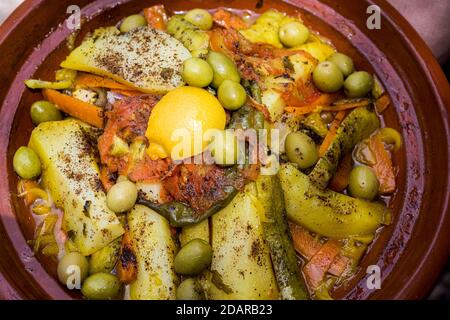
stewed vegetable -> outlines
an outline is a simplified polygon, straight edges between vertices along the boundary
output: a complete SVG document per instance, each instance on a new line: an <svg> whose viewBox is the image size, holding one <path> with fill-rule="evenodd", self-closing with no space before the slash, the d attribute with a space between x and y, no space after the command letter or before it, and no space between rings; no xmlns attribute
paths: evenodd
<svg viewBox="0 0 450 320"><path fill-rule="evenodd" d="M378 134L381 140L385 143L393 146L393 152L397 151L401 148L402 144L402 138L400 133L396 130L395 129L386 127L387 128L381 128Z"/></svg>
<svg viewBox="0 0 450 320"><path fill-rule="evenodd" d="M119 213L129 211L133 207L136 202L137 198L137 190L136 185L129 181L122 181L112 186L107 195L106 201L109 208L113 211Z"/></svg>
<svg viewBox="0 0 450 320"><path fill-rule="evenodd" d="M38 124L48 121L55 121L62 120L62 116L61 112L57 109L55 105L47 101L41 100L43 101L38 101L34 103L31 107L30 112L33 123Z"/></svg>
<svg viewBox="0 0 450 320"><path fill-rule="evenodd" d="M203 9L193 9L188 12L185 16L185 20L189 22L203 30L210 30L213 24L213 20L211 14L207 11Z"/></svg>
<svg viewBox="0 0 450 320"><path fill-rule="evenodd" d="M368 72L362 71L358 71L348 76L344 83L345 91L346 95L351 98L360 98L366 96L372 89L374 84L374 80L372 76Z"/></svg>
<svg viewBox="0 0 450 320"><path fill-rule="evenodd" d="M226 131L215 131L213 137L211 137L210 150L216 164L223 165L231 165L236 164L239 156L239 144L236 137L232 131L224 130Z"/></svg>
<svg viewBox="0 0 450 320"><path fill-rule="evenodd" d="M344 76L345 77L349 76L353 71L354 69L354 64L352 59L348 56L344 54L340 53L336 53L329 57L328 60L329 61L333 63L340 69Z"/></svg>
<svg viewBox="0 0 450 320"><path fill-rule="evenodd" d="M285 46L289 47L293 47L298 46L304 43L308 40L310 33L308 28L303 24L299 22L291 22L284 25L280 28L279 33L280 40Z"/></svg>
<svg viewBox="0 0 450 320"><path fill-rule="evenodd" d="M207 61L211 66L214 72L214 76L212 84L215 88L219 88L224 80L231 80L238 83L240 82L240 76L238 71L235 65L232 60L222 53L211 51L207 57Z"/></svg>
<svg viewBox="0 0 450 320"><path fill-rule="evenodd" d="M192 86L199 87L205 87L209 85L213 79L213 71L209 64L205 60L198 58L192 58L187 60L183 62L182 76L184 81L188 84Z"/></svg>
<svg viewBox="0 0 450 320"><path fill-rule="evenodd" d="M312 166L317 162L318 158L318 151L316 146L313 140L305 134L300 132L291 133L287 136L285 144L286 154L289 160L290 161L297 164L301 169L306 169Z"/></svg>
<svg viewBox="0 0 450 320"><path fill-rule="evenodd" d="M86 278L88 274L89 270L89 263L86 257L77 252L71 252L62 257L58 263L57 270L58 279L59 279L61 283L68 286L77 284L77 280L81 284Z"/></svg>
<svg viewBox="0 0 450 320"><path fill-rule="evenodd" d="M131 15L124 19L120 26L120 31L123 32L127 32L132 30L146 25L146 21L144 17L139 14L135 14L137 15Z"/></svg>
<svg viewBox="0 0 450 320"><path fill-rule="evenodd" d="M120 290L121 286L118 278L114 275L107 273L97 273L92 275L85 280L81 289L82 294L86 299L95 300L108 300L113 299L118 297Z"/></svg>
<svg viewBox="0 0 450 320"><path fill-rule="evenodd" d="M204 270L211 264L212 254L212 249L210 245L206 241L199 239L194 239L188 243L180 250L175 258L174 264L174 268L176 272L183 275L187 275L194 276L200 274Z"/></svg>
<svg viewBox="0 0 450 320"><path fill-rule="evenodd" d="M368 200L373 200L378 193L379 183L375 174L369 167L363 166L357 166L352 170L350 174L349 185L349 191L352 196Z"/></svg>
<svg viewBox="0 0 450 320"><path fill-rule="evenodd" d="M167 12L163 5L156 5L125 18L119 24L93 30L64 60L52 79L28 79L24 83L38 95L41 88L44 99L31 105L30 114L34 127L28 145L17 150L11 162L19 178L17 196L23 198L36 225L35 236L30 242L37 257L43 255L59 259L57 276L63 286L81 289L84 299L155 299L162 300L245 299L331 299L359 269L359 262L381 228L391 223L390 196L397 188L395 154L402 146L402 134L391 128L382 128L381 115L392 103L380 80L363 70L356 70L352 57L337 51L336 46L317 31L312 24L305 25L300 12L289 14L272 9L260 13L222 8Z"/></svg>
<svg viewBox="0 0 450 320"><path fill-rule="evenodd" d="M343 74L339 67L331 61L326 61L319 64L314 71L313 76L314 83L321 91L330 93L335 92L341 89L344 83L344 79Z"/></svg>
<svg viewBox="0 0 450 320"><path fill-rule="evenodd" d="M17 174L22 178L27 179L32 179L38 177L41 173L41 163L39 158L32 148L22 146L18 149L14 155L13 162L14 169Z"/></svg>
<svg viewBox="0 0 450 320"><path fill-rule="evenodd" d="M246 101L247 95L245 89L238 83L231 80L224 80L219 87L218 92L218 98L221 103L227 110L234 111L238 109L243 106Z"/></svg>
<svg viewBox="0 0 450 320"><path fill-rule="evenodd" d="M56 71L55 76L55 80L58 81L75 81L75 80L77 76L77 72L76 70L64 69L64 68Z"/></svg>
<svg viewBox="0 0 450 320"><path fill-rule="evenodd" d="M201 287L197 281L193 278L189 278L185 280L184 280L179 286L177 290L177 294L176 296L177 300L202 300L203 296L201 291Z"/></svg>

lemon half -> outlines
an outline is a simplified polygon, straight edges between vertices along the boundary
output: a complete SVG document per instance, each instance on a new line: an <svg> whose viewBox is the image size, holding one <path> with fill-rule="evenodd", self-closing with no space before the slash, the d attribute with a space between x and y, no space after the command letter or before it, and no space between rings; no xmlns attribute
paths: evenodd
<svg viewBox="0 0 450 320"><path fill-rule="evenodd" d="M226 113L217 98L207 91L203 89L194 87L184 86L171 91L162 98L154 107L149 118L146 136L149 140L150 144L147 152L151 159L165 158L170 157L174 160L180 160L194 156L201 153L207 146L208 142L204 138L204 133L211 129L215 129L224 130L226 122Z"/></svg>

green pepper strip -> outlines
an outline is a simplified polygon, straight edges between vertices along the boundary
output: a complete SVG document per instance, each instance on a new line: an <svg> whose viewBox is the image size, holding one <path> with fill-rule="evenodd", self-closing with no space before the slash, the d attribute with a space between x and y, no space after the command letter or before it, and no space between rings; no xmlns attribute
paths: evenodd
<svg viewBox="0 0 450 320"><path fill-rule="evenodd" d="M226 196L223 200L216 202L213 206L203 213L199 213L187 205L183 203L175 201L163 204L155 203L145 199L139 198L137 203L146 206L160 214L169 220L170 225L174 227L182 227L199 223L226 207L234 198L239 191L233 187L227 187L225 190Z"/></svg>
<svg viewBox="0 0 450 320"><path fill-rule="evenodd" d="M66 80L64 81L52 82L40 80L31 79L25 81L26 86L31 89L49 89L60 90L67 89L72 87L73 83L74 82Z"/></svg>

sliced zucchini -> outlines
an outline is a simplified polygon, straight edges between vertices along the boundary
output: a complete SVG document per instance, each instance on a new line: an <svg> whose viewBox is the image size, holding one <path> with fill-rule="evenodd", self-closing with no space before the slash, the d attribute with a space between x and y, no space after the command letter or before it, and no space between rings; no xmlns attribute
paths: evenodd
<svg viewBox="0 0 450 320"><path fill-rule="evenodd" d="M281 166L279 173L281 185L284 192L285 201L288 218L294 222L306 228L323 236L340 239L358 236L364 236L373 235L376 230L383 224L390 224L391 220L391 214L388 208L384 204L376 202L370 202L350 197L346 195L329 190L321 190L311 183L310 179L291 164L286 164Z"/></svg>
<svg viewBox="0 0 450 320"><path fill-rule="evenodd" d="M351 152L357 143L370 136L370 134L380 127L380 121L378 117L371 107L360 107L350 112L348 116L344 119L326 152L319 160L309 175L312 182L318 187L322 189L325 189L335 173L340 160L342 157Z"/></svg>
<svg viewBox="0 0 450 320"><path fill-rule="evenodd" d="M201 56L207 54L209 46L209 37L208 33L200 29L196 26L185 20L182 15L173 15L169 20L167 26L167 32L174 37L180 41L195 56Z"/></svg>
<svg viewBox="0 0 450 320"><path fill-rule="evenodd" d="M261 175L256 182L258 200L264 208L264 215L262 221L265 239L269 247L273 267L277 281L281 299L286 300L304 300L309 299L309 295L298 265L296 253L293 245L288 224L286 213L283 193L277 176L267 176Z"/></svg>

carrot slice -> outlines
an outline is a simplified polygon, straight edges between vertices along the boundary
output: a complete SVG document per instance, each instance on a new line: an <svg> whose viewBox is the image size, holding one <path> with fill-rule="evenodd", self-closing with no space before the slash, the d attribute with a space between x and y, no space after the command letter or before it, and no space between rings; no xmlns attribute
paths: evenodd
<svg viewBox="0 0 450 320"><path fill-rule="evenodd" d="M228 29L232 28L238 30L249 28L246 22L239 16L229 11L222 9L217 10L213 15L213 21L219 25L223 27Z"/></svg>
<svg viewBox="0 0 450 320"><path fill-rule="evenodd" d="M330 182L329 187L332 190L337 192L341 192L348 186L349 182L349 176L352 169L352 158L351 154L348 154L344 156L344 157L341 161L333 178Z"/></svg>
<svg viewBox="0 0 450 320"><path fill-rule="evenodd" d="M157 5L144 9L144 15L146 19L148 25L156 29L165 31L166 29L168 18L164 5Z"/></svg>
<svg viewBox="0 0 450 320"><path fill-rule="evenodd" d="M40 198L47 200L47 195L46 193L35 180L27 180L21 179L18 184L18 190L19 196L23 198L25 202L26 205L31 205L35 201Z"/></svg>
<svg viewBox="0 0 450 320"><path fill-rule="evenodd" d="M144 94L145 93L139 92L141 91L131 90L113 89L112 92L117 93L124 96L131 97L136 96L140 96Z"/></svg>
<svg viewBox="0 0 450 320"><path fill-rule="evenodd" d="M315 237L312 235L304 228L289 221L289 225L292 237L295 250L300 254L307 260L311 260L321 250L324 245ZM328 270L329 273L336 276L341 276L348 270L352 267L354 261L351 258L344 256L341 251L334 259L331 264ZM339 250L343 249L336 241L332 240L333 249L335 245L339 246ZM325 246L325 251L327 248Z"/></svg>
<svg viewBox="0 0 450 320"><path fill-rule="evenodd" d="M319 97L310 104L312 105L316 105L316 106L320 105L325 106L333 104L335 102L341 98L342 98L342 94L340 93L331 93L333 94L327 93L321 93Z"/></svg>
<svg viewBox="0 0 450 320"><path fill-rule="evenodd" d="M133 245L131 237L128 230L124 234L122 238L122 244L121 253L117 267L117 272L119 280L123 283L128 284L134 281L137 277L137 264L135 255L133 249Z"/></svg>
<svg viewBox="0 0 450 320"><path fill-rule="evenodd" d="M105 88L112 89L129 90L133 90L133 89L127 86L110 79L90 74L86 73L83 73L78 75L75 81L75 85L84 86L92 88Z"/></svg>
<svg viewBox="0 0 450 320"><path fill-rule="evenodd" d="M368 99L363 101L361 101L350 103L346 103L335 105L321 105L317 103L305 106L297 107L286 107L285 110L290 113L293 113L297 115L302 115L314 112L320 112L324 111L335 112L344 111L356 108L361 107L367 106L369 103Z"/></svg>
<svg viewBox="0 0 450 320"><path fill-rule="evenodd" d="M289 222L289 225L292 237L295 250L308 260L312 258L320 249L322 245L318 239L310 234L306 229L291 222Z"/></svg>
<svg viewBox="0 0 450 320"><path fill-rule="evenodd" d="M376 161L372 167L380 183L379 190L380 194L388 194L394 192L396 187L395 173L391 158L389 154L386 150L383 143L379 137L376 135L369 139L369 147L375 155Z"/></svg>
<svg viewBox="0 0 450 320"><path fill-rule="evenodd" d="M310 105L312 106L296 107L286 107L285 110L286 112L295 114L296 115L303 115L315 112L316 111L318 107L314 105Z"/></svg>
<svg viewBox="0 0 450 320"><path fill-rule="evenodd" d="M49 101L53 103L61 110L66 113L87 123L99 128L103 128L103 110L97 106L87 103L83 101L61 93L55 90L49 89L44 89L43 92L44 97Z"/></svg>
<svg viewBox="0 0 450 320"><path fill-rule="evenodd" d="M350 269L353 263L353 260L345 256L341 253L336 256L328 271L328 273L338 277L342 276L346 271Z"/></svg>
<svg viewBox="0 0 450 320"><path fill-rule="evenodd" d="M343 110L344 111L339 111L336 115L331 125L328 133L325 137L319 149L319 156L323 156L324 155L331 144L334 138L341 123L345 117L347 113L347 111Z"/></svg>
<svg viewBox="0 0 450 320"><path fill-rule="evenodd" d="M337 255L340 253L341 247L338 242L333 240L328 240L321 248L311 259L308 263L304 266L303 271L307 285L314 292L320 285L331 266Z"/></svg>
<svg viewBox="0 0 450 320"><path fill-rule="evenodd" d="M376 111L380 114L384 112L389 106L391 102L389 96L385 94L378 99L376 100L375 105Z"/></svg>

